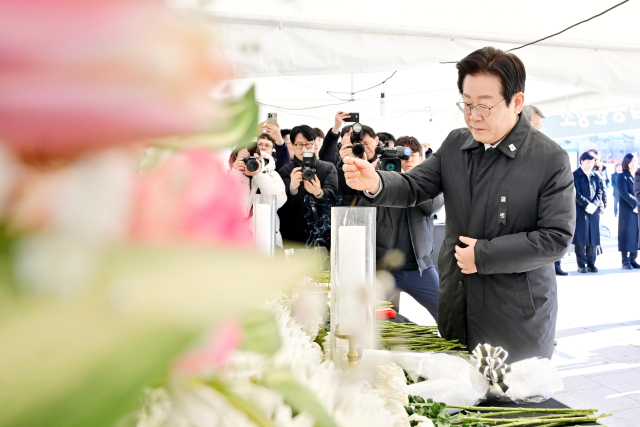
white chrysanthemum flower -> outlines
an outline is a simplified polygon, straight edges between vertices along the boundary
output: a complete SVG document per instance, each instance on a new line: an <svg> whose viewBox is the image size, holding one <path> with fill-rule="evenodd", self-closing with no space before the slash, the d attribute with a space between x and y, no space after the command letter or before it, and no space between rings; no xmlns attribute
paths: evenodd
<svg viewBox="0 0 640 427"><path fill-rule="evenodd" d="M293 416L291 407L286 404L280 394L256 384L255 380L260 380L264 371L274 367L288 369L297 382L312 393L317 401L340 427L374 427L405 426L407 422L406 412L391 407L389 401L398 403L398 398L389 400L389 395L398 391L396 371L389 367L381 380L390 391L373 390L368 383L356 381L346 372L336 368L332 361L323 361L322 351L310 334L305 333L299 323L291 317L291 298L284 296L265 305L276 317L282 340L281 348L271 357L254 353L236 351L230 356L227 369L221 374L233 393L249 401L263 414L277 425L284 427L312 427L316 421L309 415L303 412ZM254 426L246 415L235 408L221 395L210 387L202 386L190 390L176 385L171 391L169 405L163 400L159 399L144 410L146 424L139 423L137 427L233 427ZM345 343L344 357L345 361L348 348L348 340L339 340ZM164 413L165 422L152 424L148 420L161 420ZM157 414L155 419L150 414Z"/></svg>
<svg viewBox="0 0 640 427"><path fill-rule="evenodd" d="M163 388L145 390L145 395L143 398L144 404L138 415L138 420L137 427L162 427L167 419L172 407L172 402L168 392Z"/></svg>
<svg viewBox="0 0 640 427"><path fill-rule="evenodd" d="M340 356L338 358L340 366L348 366L348 359L349 343L347 339L336 338L336 353ZM331 334L328 334L323 338L324 361L332 360L331 351Z"/></svg>
<svg viewBox="0 0 640 427"><path fill-rule="evenodd" d="M432 420L426 417L418 415L419 414L412 414L408 419L408 421L418 421L417 427L434 427Z"/></svg>

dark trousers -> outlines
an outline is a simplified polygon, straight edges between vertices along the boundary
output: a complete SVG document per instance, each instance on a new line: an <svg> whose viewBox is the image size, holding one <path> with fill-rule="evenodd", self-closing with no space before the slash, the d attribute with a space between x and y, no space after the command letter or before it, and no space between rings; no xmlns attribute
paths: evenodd
<svg viewBox="0 0 640 427"><path fill-rule="evenodd" d="M439 286L439 278L434 266L432 266L427 269L422 271L422 276L419 270L395 270L391 272L394 277L396 288L407 293L411 296L419 303L426 308L437 322L437 310Z"/></svg>
<svg viewBox="0 0 640 427"><path fill-rule="evenodd" d="M614 216L616 216L617 217L619 209L619 203L620 199L619 195L614 195Z"/></svg>
<svg viewBox="0 0 640 427"><path fill-rule="evenodd" d="M596 246L583 246L575 245L575 250L577 261L578 267L585 267L585 265L594 265L596 260Z"/></svg>
<svg viewBox="0 0 640 427"><path fill-rule="evenodd" d="M622 263L625 264L630 264L636 262L637 254L637 252L630 252L632 253L626 252L622 252Z"/></svg>

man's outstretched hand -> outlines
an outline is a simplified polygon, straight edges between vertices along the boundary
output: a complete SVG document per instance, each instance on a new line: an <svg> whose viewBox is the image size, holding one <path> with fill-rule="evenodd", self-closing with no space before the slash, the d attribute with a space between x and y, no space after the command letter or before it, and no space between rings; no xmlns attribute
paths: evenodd
<svg viewBox="0 0 640 427"><path fill-rule="evenodd" d="M376 194L380 188L380 177L377 173L374 165L365 160L350 157L346 157L344 160L343 170L345 175L345 179L348 186L353 189L361 191L367 190L372 194Z"/></svg>

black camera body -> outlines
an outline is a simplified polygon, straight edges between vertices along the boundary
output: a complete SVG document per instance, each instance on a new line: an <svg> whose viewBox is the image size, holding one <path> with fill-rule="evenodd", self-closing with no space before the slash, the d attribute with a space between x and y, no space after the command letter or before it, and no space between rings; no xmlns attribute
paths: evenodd
<svg viewBox="0 0 640 427"><path fill-rule="evenodd" d="M245 158L242 160L245 164L248 172L255 172L260 169L261 159L256 153L256 149L249 150L250 156ZM264 159L265 167L269 163L269 159Z"/></svg>
<svg viewBox="0 0 640 427"><path fill-rule="evenodd" d="M352 126L352 130L350 139L353 145L351 147L352 155L357 158L364 158L365 150L365 146L361 142L364 136L363 127L360 123L355 123ZM342 148L342 144L339 144L338 150Z"/></svg>
<svg viewBox="0 0 640 427"><path fill-rule="evenodd" d="M303 165L302 170L303 180L308 181L312 181L316 175L316 171L314 159L314 151L303 151Z"/></svg>
<svg viewBox="0 0 640 427"><path fill-rule="evenodd" d="M376 153L380 158L380 162L378 166L379 169L385 171L394 171L401 172L401 160L408 160L412 153L411 149L408 147L394 147L390 148L384 147L376 147Z"/></svg>

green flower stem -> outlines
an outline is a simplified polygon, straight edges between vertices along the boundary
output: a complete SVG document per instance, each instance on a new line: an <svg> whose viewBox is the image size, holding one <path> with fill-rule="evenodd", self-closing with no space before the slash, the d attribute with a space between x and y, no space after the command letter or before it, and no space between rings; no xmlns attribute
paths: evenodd
<svg viewBox="0 0 640 427"><path fill-rule="evenodd" d="M507 411L524 411L528 413L537 413L568 412L572 413L579 412L590 412L594 413L598 411L595 409L575 409L567 408L561 409L537 408L533 408L529 409L520 407L516 408L496 407L473 407L454 405L447 404L446 407L460 409L472 412L485 412L500 411L498 412ZM433 405L428 403L420 404L422 403L414 403L413 406L428 406Z"/></svg>

